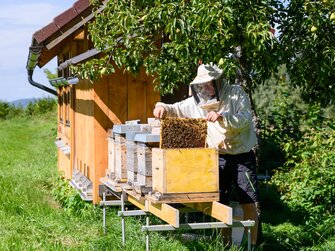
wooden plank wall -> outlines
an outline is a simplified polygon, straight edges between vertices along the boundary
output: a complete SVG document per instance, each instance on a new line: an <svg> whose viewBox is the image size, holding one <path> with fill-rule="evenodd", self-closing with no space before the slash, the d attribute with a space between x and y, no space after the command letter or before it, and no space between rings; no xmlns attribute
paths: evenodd
<svg viewBox="0 0 335 251"><path fill-rule="evenodd" d="M73 130L73 166L80 171L93 182L93 200L96 204L99 200L98 190L100 182L100 178L105 176L105 172L108 166L108 147L107 134L108 130L112 128L114 124L119 124L123 123L127 120L140 119L142 123L147 123L147 113L151 116L154 105L160 98L159 93L154 93L153 88L149 88L152 84L147 84L147 77L143 71L135 77L129 73L123 73L123 70L118 70L113 74L102 78L96 81L92 84L87 80L82 80L75 87L74 113Z"/></svg>
<svg viewBox="0 0 335 251"><path fill-rule="evenodd" d="M88 178L91 179L92 175L92 169L94 165L93 160L94 144L93 146L94 132L94 116L93 87L91 83L87 80L82 80L80 84L75 87L76 93L76 98L74 104L74 126L72 127L74 138L73 142L73 146L71 146L73 158L73 167L78 170Z"/></svg>
<svg viewBox="0 0 335 251"><path fill-rule="evenodd" d="M147 122L148 115L151 116L155 103L160 100L160 94L153 91L153 87L152 83L147 84L148 79L143 69L137 76L130 73L124 73L124 71L116 68L116 72L99 80L94 83L94 138L94 168L91 181L93 181L94 199L94 203L99 202L98 191L98 187L100 183L100 178L105 176L105 172L108 166L108 146L107 135L108 129L112 128L114 124L118 124L125 123L125 121L139 119L143 123Z"/></svg>
<svg viewBox="0 0 335 251"><path fill-rule="evenodd" d="M126 72L122 69L115 67L116 73L104 77L96 81L92 84L89 80L82 80L76 85L72 87L71 113L69 117L70 123L69 132L64 130L60 135L63 138L70 144L71 148L70 161L63 158L60 152L58 160L59 161L58 168L67 173L66 178L71 178L73 168L78 170L93 182L93 200L95 204L99 201L98 190L100 182L100 178L105 176L105 172L108 166L108 153L107 134L108 130L112 128L114 124L121 124L128 120L140 119L141 123L146 123L148 117L153 117L152 113L155 103L160 100L160 94L153 91L152 78L147 77L143 69L136 75ZM73 57L93 47L91 42L86 39L87 29L80 31L85 34L82 36L75 36L66 43L58 56L60 59L64 55L68 55L68 57Z"/></svg>

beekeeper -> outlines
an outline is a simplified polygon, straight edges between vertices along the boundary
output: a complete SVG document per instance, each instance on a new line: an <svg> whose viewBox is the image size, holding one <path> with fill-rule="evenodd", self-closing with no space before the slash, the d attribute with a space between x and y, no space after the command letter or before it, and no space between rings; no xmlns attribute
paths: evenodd
<svg viewBox="0 0 335 251"><path fill-rule="evenodd" d="M203 64L198 67L197 75L190 85L192 96L180 102L169 104L158 102L155 107L153 113L156 118L173 117L202 118L206 118L208 126L207 141L208 146L217 149L219 153L219 172L220 194L220 202L229 206L229 203L233 184L236 188L238 200L244 212L244 219L255 220L256 224L252 231L252 244L255 245L257 240L258 217L256 205L259 199L256 172L256 166L255 155L252 149L257 143L256 133L254 128L249 100L247 95L240 85L229 85L223 78L223 71L215 65L209 64Z"/></svg>

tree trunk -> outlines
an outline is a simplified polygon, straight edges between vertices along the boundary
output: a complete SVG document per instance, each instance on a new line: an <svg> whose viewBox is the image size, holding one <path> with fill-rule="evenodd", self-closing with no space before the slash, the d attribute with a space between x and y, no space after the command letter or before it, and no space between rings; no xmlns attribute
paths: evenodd
<svg viewBox="0 0 335 251"><path fill-rule="evenodd" d="M246 55L245 50L241 48L241 52L239 57L238 58L241 69L241 76L240 76L244 87L249 98L252 114L254 124L256 133L258 139L258 143L254 148L254 152L255 150L257 164L259 163L260 151L261 130L260 122L258 117L257 114L256 108L254 103L252 95L253 89L253 81L249 74L250 72L251 67L249 67L248 61L245 55Z"/></svg>

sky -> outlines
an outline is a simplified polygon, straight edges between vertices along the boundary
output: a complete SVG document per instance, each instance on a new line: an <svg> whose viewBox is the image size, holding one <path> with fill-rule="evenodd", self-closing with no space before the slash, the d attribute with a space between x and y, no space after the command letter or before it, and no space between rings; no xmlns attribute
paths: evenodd
<svg viewBox="0 0 335 251"><path fill-rule="evenodd" d="M53 21L53 18L60 14L72 6L76 0L0 0L0 78L0 100L8 102L20 99L29 98L41 98L50 96L52 95L29 84L27 77L26 65L30 46L32 41L32 35L37 31ZM52 88L49 83L43 71L44 68L48 68L54 73L56 68L56 60L54 59L41 69L37 66L34 72L33 79L37 82Z"/></svg>

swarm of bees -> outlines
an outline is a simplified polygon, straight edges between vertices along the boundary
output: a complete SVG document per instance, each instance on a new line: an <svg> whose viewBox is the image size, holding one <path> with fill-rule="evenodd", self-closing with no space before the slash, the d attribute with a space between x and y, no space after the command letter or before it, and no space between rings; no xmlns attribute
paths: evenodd
<svg viewBox="0 0 335 251"><path fill-rule="evenodd" d="M161 122L161 133L160 148L192 148L205 147L206 142L207 130L207 123L205 119L184 118L180 118L166 117Z"/></svg>

